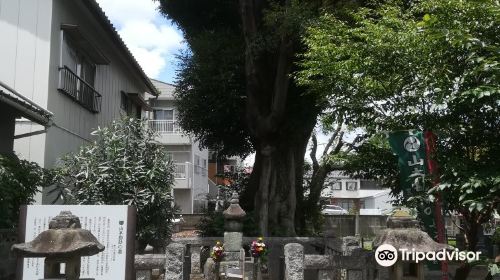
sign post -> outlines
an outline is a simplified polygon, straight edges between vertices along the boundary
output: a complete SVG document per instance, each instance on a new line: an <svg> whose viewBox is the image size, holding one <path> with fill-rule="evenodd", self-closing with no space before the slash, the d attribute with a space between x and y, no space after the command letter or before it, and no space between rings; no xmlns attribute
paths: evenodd
<svg viewBox="0 0 500 280"><path fill-rule="evenodd" d="M434 187L440 183L438 170L437 163L435 159L436 147L436 138L435 134L430 131L426 131L424 135L425 139L426 146L427 160L427 166L429 173L431 176ZM437 241L440 243L447 243L445 232L445 228L443 219L442 206L442 197L438 192L435 196L435 217L437 229ZM441 261L442 280L448 280L448 265L447 261Z"/></svg>

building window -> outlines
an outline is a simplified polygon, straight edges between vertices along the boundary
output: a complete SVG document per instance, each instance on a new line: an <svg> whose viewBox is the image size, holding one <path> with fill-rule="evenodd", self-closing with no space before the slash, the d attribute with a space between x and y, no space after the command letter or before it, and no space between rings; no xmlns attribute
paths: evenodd
<svg viewBox="0 0 500 280"><path fill-rule="evenodd" d="M101 95L95 90L94 86L96 74L96 63L83 51L67 36L63 35L62 58L60 70L59 90L73 99L78 103L87 109L95 113L100 111Z"/></svg>
<svg viewBox="0 0 500 280"><path fill-rule="evenodd" d="M354 181L347 181L346 184L346 190L351 191L356 191L358 188L358 182Z"/></svg>
<svg viewBox="0 0 500 280"><path fill-rule="evenodd" d="M344 200L339 203L342 208L348 211L352 211L352 210L354 207L354 203L350 200Z"/></svg>
<svg viewBox="0 0 500 280"><path fill-rule="evenodd" d="M334 182L331 187L331 190L342 190L342 186L341 182Z"/></svg>
<svg viewBox="0 0 500 280"><path fill-rule="evenodd" d="M163 110L154 110L154 120L168 120L172 121L174 118L174 114L173 109L169 109L167 110L161 109Z"/></svg>
<svg viewBox="0 0 500 280"><path fill-rule="evenodd" d="M131 107L131 102L127 95L123 92L121 92L120 107L127 115L130 115L131 113L132 105Z"/></svg>

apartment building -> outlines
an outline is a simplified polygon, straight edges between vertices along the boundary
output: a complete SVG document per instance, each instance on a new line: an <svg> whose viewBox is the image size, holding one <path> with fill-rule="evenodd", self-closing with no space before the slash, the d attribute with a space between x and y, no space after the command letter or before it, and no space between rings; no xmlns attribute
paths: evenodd
<svg viewBox="0 0 500 280"><path fill-rule="evenodd" d="M0 33L3 38L0 42L0 86L4 85L2 92L4 97L8 94L18 99L17 103L26 105L46 118L38 119L27 113L12 113L4 118L15 135L9 140L4 136L6 150L9 143L17 155L21 158L33 161L46 168L54 166L60 157L79 148L92 140L91 132L99 126L104 126L126 114L137 117L144 117L148 106L144 99L146 93L157 95L157 91L129 51L104 13L95 0L70 1L66 0L23 0L21 1L0 1Z"/></svg>
<svg viewBox="0 0 500 280"><path fill-rule="evenodd" d="M155 86L161 93L158 97L153 97L149 99L149 103L153 110L149 113L149 126L158 133L158 142L165 147L169 155L175 166L175 183L173 187L173 195L175 203L180 207L181 213L186 214L200 213L203 208L207 206L208 182L208 150L199 148L199 143L184 132L182 130L177 120L178 116L178 110L175 105L174 94L175 86L167 83L156 80L151 80Z"/></svg>
<svg viewBox="0 0 500 280"><path fill-rule="evenodd" d="M350 212L352 212L359 208L361 215L377 215L386 214L393 209L392 208L390 193L390 189L381 187L373 180L355 179L345 175L340 172L332 172L327 178L324 189L322 191L321 198L331 205L337 205Z"/></svg>

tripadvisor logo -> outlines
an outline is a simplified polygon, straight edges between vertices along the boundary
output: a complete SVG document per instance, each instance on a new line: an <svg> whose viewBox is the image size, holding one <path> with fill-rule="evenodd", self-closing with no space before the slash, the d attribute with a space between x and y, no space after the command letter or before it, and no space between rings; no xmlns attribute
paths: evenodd
<svg viewBox="0 0 500 280"><path fill-rule="evenodd" d="M481 253L482 252L462 251L457 250L459 249L449 250L444 249L436 252L421 252L414 249L404 249L396 250L396 248L389 244L383 244L379 246L375 252L375 258L378 264L382 266L387 267L394 265L400 257L402 261L408 261L418 263L425 260L430 261L468 261L466 262L478 261Z"/></svg>

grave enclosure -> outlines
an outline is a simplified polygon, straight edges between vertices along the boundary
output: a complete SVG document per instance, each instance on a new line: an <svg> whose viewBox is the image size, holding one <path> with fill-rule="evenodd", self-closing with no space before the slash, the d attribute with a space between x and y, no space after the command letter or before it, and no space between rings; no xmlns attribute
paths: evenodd
<svg viewBox="0 0 500 280"><path fill-rule="evenodd" d="M259 237L243 237L241 230L241 220L245 214L239 206L237 197L233 196L230 207L224 211L227 226L223 237L174 238L168 245L164 254L149 254L135 255L132 272L126 272L126 279L149 280L212 280L235 279L262 280L266 279L277 280L360 280L424 279L422 273L413 277L401 277L400 270L403 264L401 263L389 268L381 267L376 263L373 251L364 250L360 245L362 241L359 237L349 236L340 238L335 236L313 237L273 237L265 238L264 242L269 251L267 264L264 266L250 256L249 251L249 245ZM442 248L419 229L415 220L409 216L390 217L387 224L389 228L382 231L373 242L375 246L387 242L391 236L399 236L396 241L388 242L399 248L406 246L421 246L427 250L435 250ZM225 258L217 267L210 257L210 251L217 241L224 241L226 251ZM11 276L0 276L0 279L10 280L15 278ZM432 279L426 276L425 279Z"/></svg>

